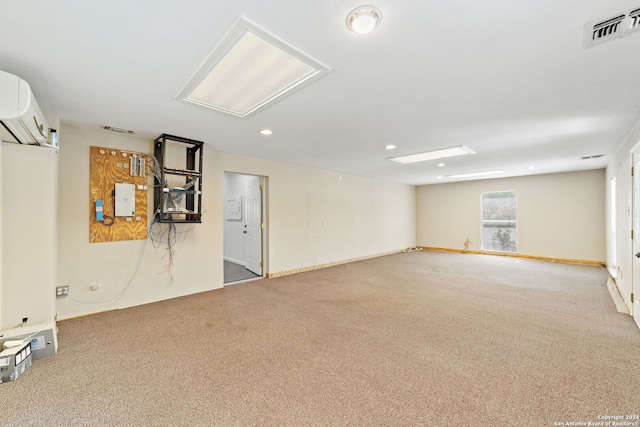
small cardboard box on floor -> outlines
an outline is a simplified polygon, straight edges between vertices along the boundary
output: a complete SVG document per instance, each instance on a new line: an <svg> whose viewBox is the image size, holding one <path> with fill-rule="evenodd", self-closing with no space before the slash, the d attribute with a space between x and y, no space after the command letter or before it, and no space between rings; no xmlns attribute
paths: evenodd
<svg viewBox="0 0 640 427"><path fill-rule="evenodd" d="M0 353L0 383L2 383L16 380L21 375L30 367L32 363L31 342L26 342L14 347L6 349Z"/></svg>

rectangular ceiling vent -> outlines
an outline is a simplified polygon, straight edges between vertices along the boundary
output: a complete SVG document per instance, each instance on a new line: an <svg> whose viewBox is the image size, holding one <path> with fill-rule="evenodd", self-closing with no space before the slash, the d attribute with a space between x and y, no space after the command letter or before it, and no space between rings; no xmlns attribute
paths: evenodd
<svg viewBox="0 0 640 427"><path fill-rule="evenodd" d="M582 160L587 160L600 158L606 155L604 154L595 154L597 155L593 155L583 156L579 158Z"/></svg>
<svg viewBox="0 0 640 427"><path fill-rule="evenodd" d="M640 29L640 8L634 8L634 9L603 20L598 20L585 25L584 30L584 36L585 48L589 48L606 42L612 40L620 38L625 36Z"/></svg>
<svg viewBox="0 0 640 427"><path fill-rule="evenodd" d="M121 128L109 126L107 125L100 125L100 128L104 130L119 133L130 135L135 135L136 131L128 129Z"/></svg>
<svg viewBox="0 0 640 427"><path fill-rule="evenodd" d="M640 29L640 9L636 9L629 13L629 15L628 15L631 20L630 30L633 31Z"/></svg>

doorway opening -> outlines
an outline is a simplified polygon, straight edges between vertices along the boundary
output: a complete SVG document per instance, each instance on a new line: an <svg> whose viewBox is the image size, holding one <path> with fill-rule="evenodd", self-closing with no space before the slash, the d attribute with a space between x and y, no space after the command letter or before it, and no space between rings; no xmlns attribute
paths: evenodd
<svg viewBox="0 0 640 427"><path fill-rule="evenodd" d="M266 177L238 173L224 172L224 215L223 252L224 262L224 284L229 285L263 278L265 274L266 244L265 246L266 223L265 219L266 193L265 189Z"/></svg>

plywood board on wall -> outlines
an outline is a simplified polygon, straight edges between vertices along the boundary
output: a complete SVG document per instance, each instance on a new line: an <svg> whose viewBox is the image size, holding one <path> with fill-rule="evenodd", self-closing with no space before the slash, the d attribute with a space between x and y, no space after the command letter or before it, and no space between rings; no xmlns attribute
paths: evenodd
<svg viewBox="0 0 640 427"><path fill-rule="evenodd" d="M89 239L90 243L130 240L142 240L147 238L147 208L149 191L153 190L152 176L140 176L140 169L136 168L135 177L131 172L130 166L132 157L141 157L145 159L145 164L149 164L147 156L136 152L100 147L90 147L90 178ZM135 216L115 216L115 184L133 184L135 188ZM102 200L104 221L99 221L96 217L96 204L98 200Z"/></svg>

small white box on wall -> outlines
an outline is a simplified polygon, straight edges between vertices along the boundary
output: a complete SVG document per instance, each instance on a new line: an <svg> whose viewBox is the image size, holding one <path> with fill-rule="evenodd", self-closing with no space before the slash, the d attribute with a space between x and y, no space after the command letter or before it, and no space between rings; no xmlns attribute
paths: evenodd
<svg viewBox="0 0 640 427"><path fill-rule="evenodd" d="M226 199L225 210L225 215L227 220L242 220L242 198L241 194L236 196L231 196Z"/></svg>
<svg viewBox="0 0 640 427"><path fill-rule="evenodd" d="M115 183L115 216L135 216L135 184Z"/></svg>

